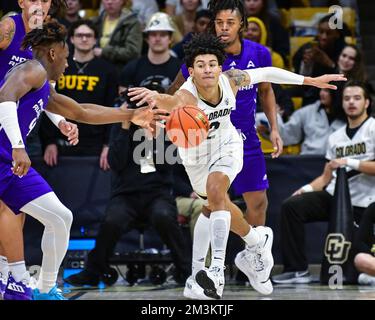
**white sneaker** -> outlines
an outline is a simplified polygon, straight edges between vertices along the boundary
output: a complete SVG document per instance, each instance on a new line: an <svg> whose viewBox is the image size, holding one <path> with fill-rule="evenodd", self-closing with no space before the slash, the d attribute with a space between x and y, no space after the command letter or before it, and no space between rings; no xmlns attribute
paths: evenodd
<svg viewBox="0 0 375 320"><path fill-rule="evenodd" d="M202 300L213 299L204 295L204 291L202 287L199 286L192 275L191 274L186 281L185 287L183 293L184 297L191 299L198 300Z"/></svg>
<svg viewBox="0 0 375 320"><path fill-rule="evenodd" d="M273 288L270 276L274 263L272 253L273 233L271 228L260 226L255 229L260 234L260 242L254 247L248 248L238 253L235 259L235 264L239 270L243 272L249 279L251 285L254 289L262 294L267 295L271 294L273 292Z"/></svg>
<svg viewBox="0 0 375 320"><path fill-rule="evenodd" d="M375 286L375 277L364 273L361 273L358 278L358 284L362 285Z"/></svg>
<svg viewBox="0 0 375 320"><path fill-rule="evenodd" d="M195 279L199 286L203 288L203 293L207 298L216 299L221 299L223 292L225 280L224 273L224 268L214 266L206 270L202 270L197 273Z"/></svg>

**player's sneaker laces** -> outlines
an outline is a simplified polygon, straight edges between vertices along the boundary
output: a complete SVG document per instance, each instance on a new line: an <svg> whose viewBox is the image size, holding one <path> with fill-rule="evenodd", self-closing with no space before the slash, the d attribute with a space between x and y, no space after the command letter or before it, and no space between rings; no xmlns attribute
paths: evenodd
<svg viewBox="0 0 375 320"><path fill-rule="evenodd" d="M33 290L33 296L34 300L68 300L62 295L62 291L55 286L47 293L41 293L37 288Z"/></svg>
<svg viewBox="0 0 375 320"><path fill-rule="evenodd" d="M14 279L10 272L8 278L8 280L4 294L4 300L32 300L32 290L30 286L29 285L28 280L22 280L18 282Z"/></svg>
<svg viewBox="0 0 375 320"><path fill-rule="evenodd" d="M248 278L251 285L254 289L262 294L267 295L273 293L273 287L270 278L270 274L274 264L272 253L273 233L269 227L258 226L256 229L260 236L260 241L255 247L248 247L244 250L238 253L235 259L235 264L239 270L243 272Z"/></svg>
<svg viewBox="0 0 375 320"><path fill-rule="evenodd" d="M223 292L225 282L224 271L224 267L221 268L216 266L212 266L207 270L200 270L196 275L195 279L199 286L203 288L203 293L207 298L216 299L221 299Z"/></svg>

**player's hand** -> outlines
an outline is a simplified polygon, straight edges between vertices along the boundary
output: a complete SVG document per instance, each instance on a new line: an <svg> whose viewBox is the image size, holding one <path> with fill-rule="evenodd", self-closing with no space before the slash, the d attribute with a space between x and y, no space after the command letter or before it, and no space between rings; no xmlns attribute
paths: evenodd
<svg viewBox="0 0 375 320"><path fill-rule="evenodd" d="M314 78L310 77L306 77L304 78L304 82L303 84L317 87L323 89L331 89L336 90L337 86L329 84L329 82L334 81L345 81L348 79L342 74L328 74Z"/></svg>
<svg viewBox="0 0 375 320"><path fill-rule="evenodd" d="M273 146L274 152L271 154L272 158L277 158L283 151L283 142L278 130L272 130L270 134L270 141L271 141Z"/></svg>
<svg viewBox="0 0 375 320"><path fill-rule="evenodd" d="M12 170L13 174L17 175L19 177L26 175L31 165L31 162L29 157L25 149L23 148L14 148L12 151L12 160L13 158L12 166L13 164Z"/></svg>
<svg viewBox="0 0 375 320"><path fill-rule="evenodd" d="M334 170L340 167L346 166L347 164L347 159L341 158L339 159L334 159L329 162L328 165L331 170Z"/></svg>
<svg viewBox="0 0 375 320"><path fill-rule="evenodd" d="M160 94L156 91L153 91L146 88L140 87L134 87L128 89L128 97L129 95L131 101L138 101L136 105L140 106L147 103L147 104L153 108L156 107L156 103L155 98Z"/></svg>
<svg viewBox="0 0 375 320"><path fill-rule="evenodd" d="M60 130L63 135L67 136L70 145L77 145L79 141L78 136L79 136L79 132L78 127L76 124L63 120L61 120L58 125L58 126Z"/></svg>
<svg viewBox="0 0 375 320"><path fill-rule="evenodd" d="M291 195L293 196L300 195L304 193L305 191L301 188L297 190Z"/></svg>
<svg viewBox="0 0 375 320"><path fill-rule="evenodd" d="M47 165L52 167L58 164L58 149L56 144L51 144L47 146L44 153L44 160Z"/></svg>
<svg viewBox="0 0 375 320"><path fill-rule="evenodd" d="M108 157L109 147L106 145L104 145L100 156L100 168L105 171L109 170L110 168L108 161Z"/></svg>

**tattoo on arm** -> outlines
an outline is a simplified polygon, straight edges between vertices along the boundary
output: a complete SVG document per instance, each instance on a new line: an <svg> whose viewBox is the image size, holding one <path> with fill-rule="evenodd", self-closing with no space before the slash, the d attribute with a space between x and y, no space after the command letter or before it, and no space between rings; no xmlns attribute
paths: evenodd
<svg viewBox="0 0 375 320"><path fill-rule="evenodd" d="M235 69L231 69L233 70L227 70L225 73L231 81L233 81L236 86L239 87L249 84L249 77L247 73L241 70Z"/></svg>
<svg viewBox="0 0 375 320"><path fill-rule="evenodd" d="M5 21L1 21L0 24L0 44L5 41L8 43L12 40L15 32L15 27L13 23L6 23Z"/></svg>

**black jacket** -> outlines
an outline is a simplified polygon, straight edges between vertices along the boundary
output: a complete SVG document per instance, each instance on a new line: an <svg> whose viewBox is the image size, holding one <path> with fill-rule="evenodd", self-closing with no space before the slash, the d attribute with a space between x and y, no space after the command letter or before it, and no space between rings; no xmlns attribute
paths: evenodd
<svg viewBox="0 0 375 320"><path fill-rule="evenodd" d="M173 185L173 166L165 162L157 165L156 156L157 154L165 151L171 144L165 141L162 137L152 140L153 148L153 161L157 172L147 173L141 173L141 167L139 163L140 155L144 158L144 152L140 152L142 149L140 145L144 142L144 138L140 141L134 141L139 139L134 139L138 127L133 125L127 130L121 128L121 124L117 124L112 127L111 133L110 144L108 159L111 169L111 197L121 194L126 194L140 192L147 192L165 189L172 195ZM163 159L164 157L159 157Z"/></svg>

